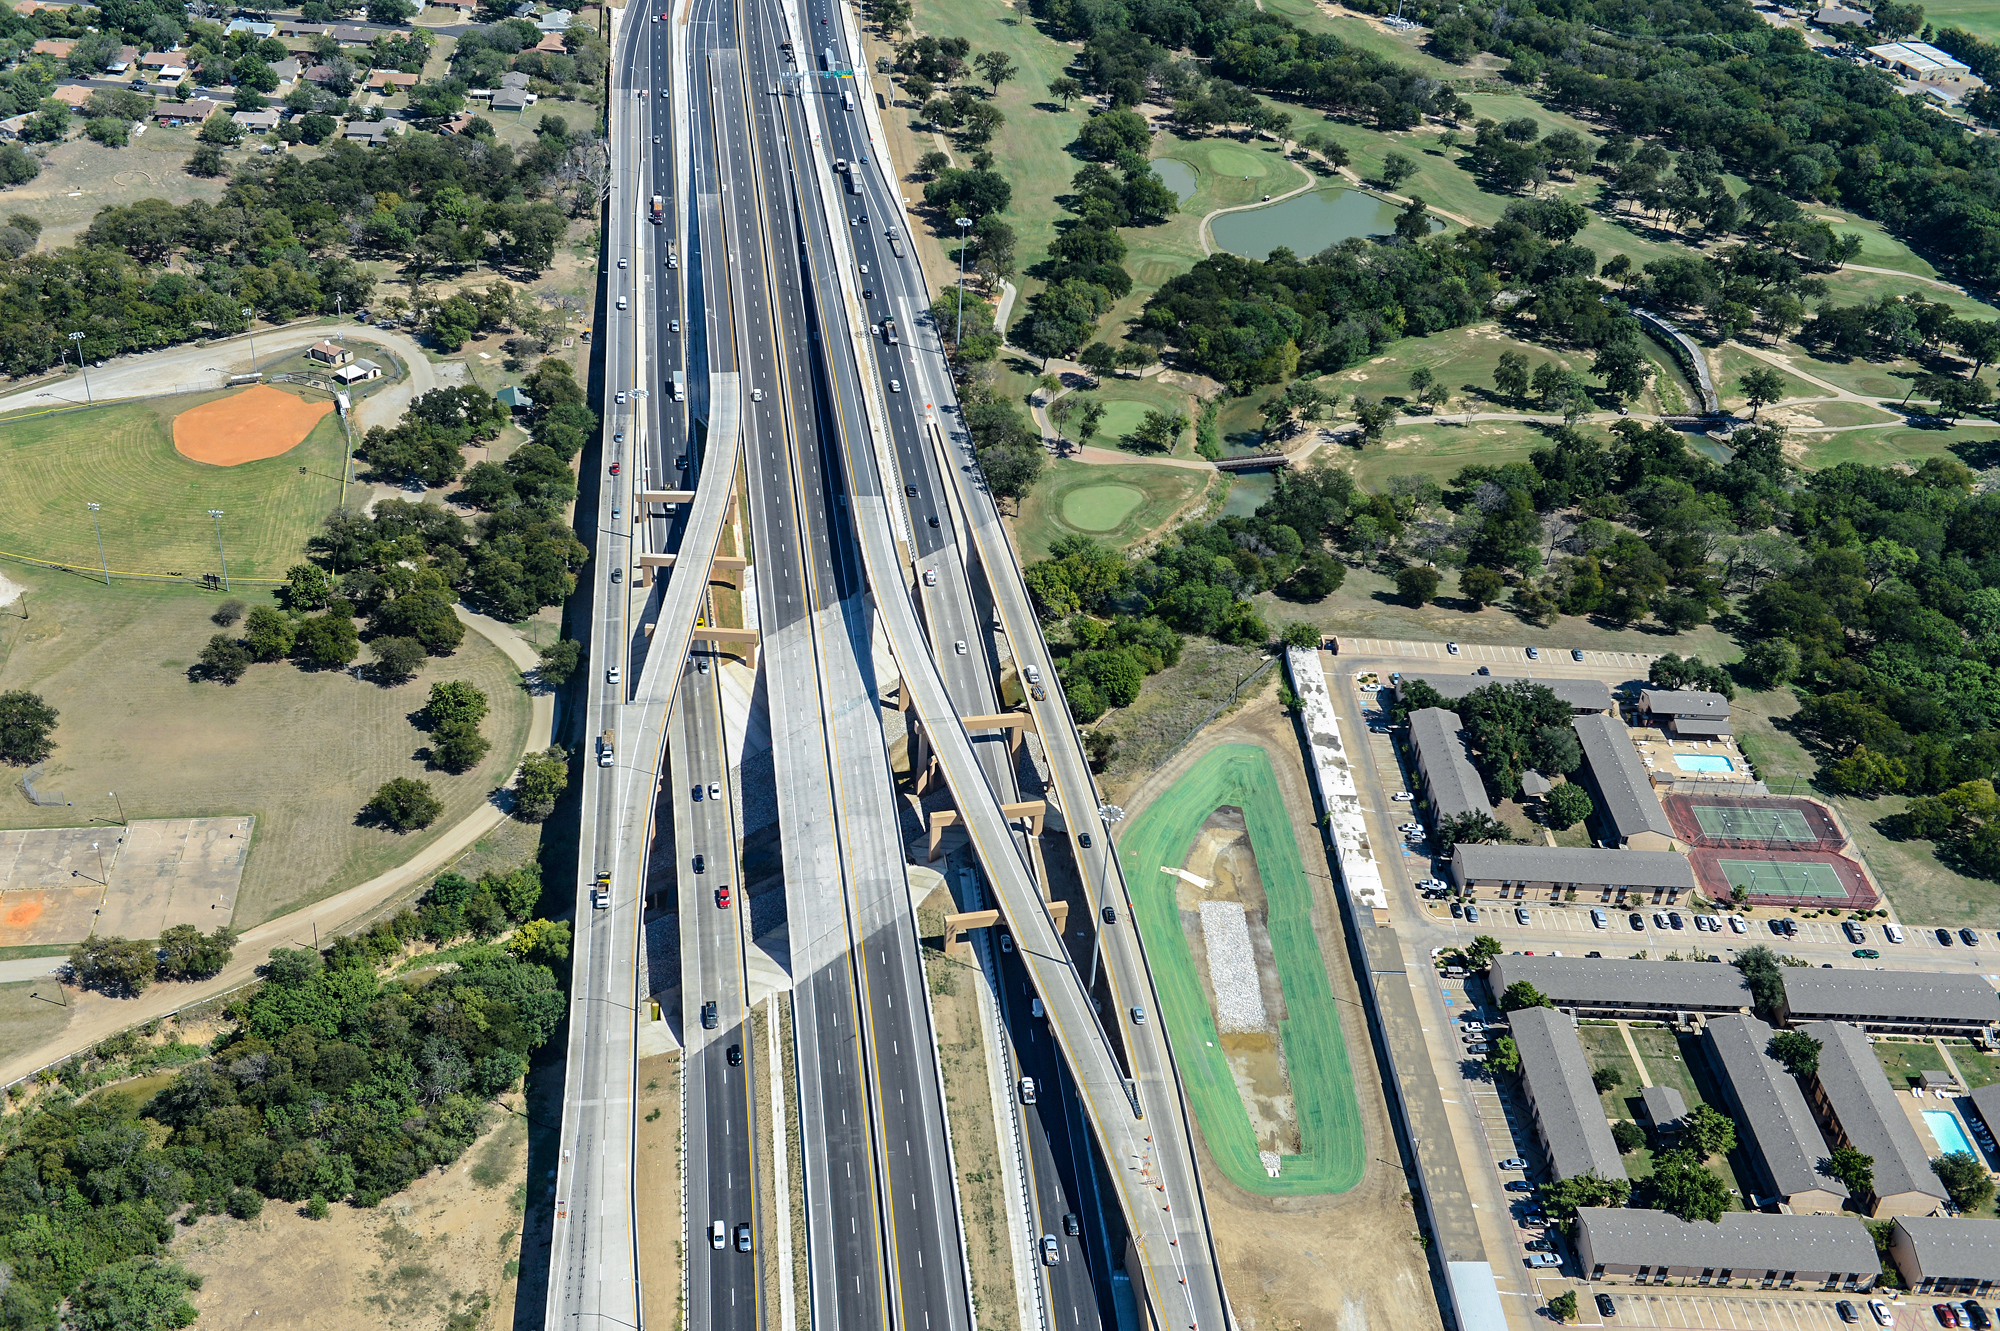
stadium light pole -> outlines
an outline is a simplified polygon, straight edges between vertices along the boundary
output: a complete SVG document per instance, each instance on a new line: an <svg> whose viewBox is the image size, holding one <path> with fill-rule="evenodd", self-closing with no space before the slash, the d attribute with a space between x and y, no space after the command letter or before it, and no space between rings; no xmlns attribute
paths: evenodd
<svg viewBox="0 0 2000 1331"><path fill-rule="evenodd" d="M961 231L961 244L959 258L959 270L957 290L957 317L954 338L954 347L956 348L962 334L963 312L963 285L967 230L972 223L972 218L958 217L953 220Z"/></svg>
<svg viewBox="0 0 2000 1331"><path fill-rule="evenodd" d="M246 330L249 335L249 342L252 355L251 372L255 373L257 360L254 343L254 312L252 308L245 307L241 309L241 314L246 320Z"/></svg>
<svg viewBox="0 0 2000 1331"><path fill-rule="evenodd" d="M222 533L220 527L220 518L225 515L223 510L208 510L209 515L215 520L218 542L218 550L222 565L224 587L225 591L229 590L229 581L227 572L226 557L223 547Z"/></svg>
<svg viewBox="0 0 2000 1331"><path fill-rule="evenodd" d="M111 581L101 535L101 529L98 516L100 505L96 502L87 502L87 508L90 514L100 555L100 561L106 586L110 587Z"/></svg>
<svg viewBox="0 0 2000 1331"><path fill-rule="evenodd" d="M82 372L86 390L87 404L94 402L88 382L87 365L81 344L86 335L81 332L71 332L68 336L68 340L76 344L79 356L79 365Z"/></svg>

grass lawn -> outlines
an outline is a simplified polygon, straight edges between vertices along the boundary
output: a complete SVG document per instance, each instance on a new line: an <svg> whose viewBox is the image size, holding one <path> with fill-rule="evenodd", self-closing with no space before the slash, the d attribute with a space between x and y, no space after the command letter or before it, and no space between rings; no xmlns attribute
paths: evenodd
<svg viewBox="0 0 2000 1331"><path fill-rule="evenodd" d="M1710 352L1709 357L1724 409L1731 411L1747 409L1748 402L1741 388L1741 379L1746 372L1753 369L1775 370L1783 380L1782 400L1805 398L1824 398L1828 396L1825 389L1801 379L1733 344L1725 344L1716 352ZM1874 418L1885 419L1880 412Z"/></svg>
<svg viewBox="0 0 2000 1331"><path fill-rule="evenodd" d="M17 1051L35 1047L57 1034L67 1022L70 1013L57 997L58 987L48 980L29 980L0 985L0 1048Z"/></svg>
<svg viewBox="0 0 2000 1331"><path fill-rule="evenodd" d="M258 822L233 919L244 928L366 880L404 861L465 816L507 779L526 739L530 707L517 672L498 649L469 631L455 656L432 660L407 684L388 689L338 673L305 672L288 663L255 665L235 687L190 682L187 671L216 627L208 617L219 598L174 586L116 584L108 589L79 575L9 566L7 576L28 588L29 619L0 612L0 690L31 688L61 712L56 748L41 785L68 793L74 807L35 807L14 781L0 795L0 822L17 827L73 826L116 814L103 792L116 789L129 818L255 814ZM461 776L428 770L416 753L428 740L409 718L422 707L431 681L462 679L487 692L492 708L481 728L494 747L484 763ZM361 807L383 781L402 775L429 781L446 810L431 830L404 835L356 823Z"/></svg>
<svg viewBox="0 0 2000 1331"><path fill-rule="evenodd" d="M1892 1086L1903 1092L1919 1081L1921 1073L1928 1070L1945 1071L1946 1064L1940 1051L1930 1042L1882 1040L1871 1046Z"/></svg>
<svg viewBox="0 0 2000 1331"><path fill-rule="evenodd" d="M1950 1049L1951 1057L1965 1080L1967 1089L1974 1090L2000 1080L2000 1059L1974 1049L1969 1045L1953 1042Z"/></svg>
<svg viewBox="0 0 2000 1331"><path fill-rule="evenodd" d="M1935 3L1927 3L1925 17L1938 27L1957 27L1989 41L2000 39L2000 13L1986 0L1939 0Z"/></svg>
<svg viewBox="0 0 2000 1331"><path fill-rule="evenodd" d="M96 568L99 556L85 503L98 502L105 556L114 572L168 573L218 571L216 525L208 510L223 509L222 536L232 578L279 579L304 551L305 541L338 502L345 437L336 413L326 415L299 445L277 457L226 467L196 462L175 451L170 426L176 414L226 395L220 392L124 403L46 415L8 417L0 434L0 550L87 568ZM325 402L325 395L299 389L299 395Z"/></svg>
<svg viewBox="0 0 2000 1331"><path fill-rule="evenodd" d="M1135 463L1127 465L1102 465L1060 459L1052 464L1046 477L1024 501L1014 526L1022 560L1043 559L1056 538L1076 534L1089 536L1122 549L1154 532L1213 482L1209 476L1191 469Z"/></svg>
<svg viewBox="0 0 2000 1331"><path fill-rule="evenodd" d="M152 127L121 149L106 147L83 137L79 129L67 140L38 155L42 171L33 181L6 190L6 211L31 214L44 225L38 248L44 251L73 242L101 210L154 197L167 197L179 205L198 199L213 203L219 201L228 181L224 178L204 179L187 175L184 165L197 143L195 130ZM254 156L254 150L225 154L232 168Z"/></svg>
<svg viewBox="0 0 2000 1331"><path fill-rule="evenodd" d="M1102 402L1106 409L1096 434L1089 442L1096 447L1127 448L1125 441L1139 426L1148 411L1177 412L1188 418L1190 428L1184 430L1173 451L1172 456L1192 457L1194 436L1192 427L1198 408L1188 391L1161 381L1161 376L1145 379L1130 379L1107 376L1098 382L1098 387L1072 394L1079 406L1093 400ZM1153 456L1133 448L1134 456Z"/></svg>
<svg viewBox="0 0 2000 1331"><path fill-rule="evenodd" d="M1548 444L1544 433L1532 423L1511 421L1478 421L1462 425L1449 416L1442 418L1408 418L1386 432L1383 443L1357 449L1350 445L1339 446L1334 455L1355 474L1357 483L1368 489L1381 489L1391 475L1421 474L1443 483L1472 461L1495 465L1526 460L1531 452Z"/></svg>

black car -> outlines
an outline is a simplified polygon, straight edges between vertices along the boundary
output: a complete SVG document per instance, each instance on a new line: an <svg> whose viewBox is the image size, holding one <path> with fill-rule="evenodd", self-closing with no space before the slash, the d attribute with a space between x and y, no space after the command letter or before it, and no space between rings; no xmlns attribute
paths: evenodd
<svg viewBox="0 0 2000 1331"><path fill-rule="evenodd" d="M700 874L705 872L705 855L697 853L692 858L692 868L694 873Z"/></svg>
<svg viewBox="0 0 2000 1331"><path fill-rule="evenodd" d="M1971 928L1961 928L1959 932L1960 941L1968 947L1976 947L1978 943L1978 937Z"/></svg>
<svg viewBox="0 0 2000 1331"><path fill-rule="evenodd" d="M1633 931L1644 931L1645 923L1642 913L1635 911L1629 914L1628 923Z"/></svg>
<svg viewBox="0 0 2000 1331"><path fill-rule="evenodd" d="M1860 1319L1858 1310L1850 1300L1843 1299L1836 1303L1835 1308L1837 1314L1843 1322L1850 1323L1858 1322Z"/></svg>
<svg viewBox="0 0 2000 1331"><path fill-rule="evenodd" d="M1595 1299L1597 1309L1602 1316L1608 1317L1613 1315L1615 1311L1615 1305L1612 1299L1608 1294L1600 1292L1596 1294Z"/></svg>
<svg viewBox="0 0 2000 1331"><path fill-rule="evenodd" d="M934 529L939 528L940 525L939 520L935 515L927 516L927 527Z"/></svg>
<svg viewBox="0 0 2000 1331"><path fill-rule="evenodd" d="M1944 947L1952 947L1954 942L1950 930L1940 927L1934 931L1939 944Z"/></svg>
<svg viewBox="0 0 2000 1331"><path fill-rule="evenodd" d="M1071 1236L1081 1235L1079 1216L1073 1213L1066 1213L1063 1217L1063 1229L1065 1234Z"/></svg>
<svg viewBox="0 0 2000 1331"><path fill-rule="evenodd" d="M743 1056L740 1044L733 1044L726 1050L726 1058L729 1065L733 1067L740 1067L743 1062Z"/></svg>
<svg viewBox="0 0 2000 1331"><path fill-rule="evenodd" d="M1506 1191L1519 1192L1532 1192L1536 1185L1525 1179L1509 1180L1504 1186Z"/></svg>
<svg viewBox="0 0 2000 1331"><path fill-rule="evenodd" d="M1669 922L1673 930L1682 930L1684 926L1682 918L1678 912L1669 912Z"/></svg>
<svg viewBox="0 0 2000 1331"><path fill-rule="evenodd" d="M1966 1299L1964 1303L1965 1312L1971 1327L1976 1331L1984 1331L1992 1325L1992 1318L1982 1306L1972 1299Z"/></svg>
<svg viewBox="0 0 2000 1331"><path fill-rule="evenodd" d="M1090 833L1079 833L1078 842L1080 846L1087 849L1093 847L1093 839Z"/></svg>
<svg viewBox="0 0 2000 1331"><path fill-rule="evenodd" d="M917 487L913 484L906 484L905 489L906 496L911 497L916 497L917 493Z"/></svg>
<svg viewBox="0 0 2000 1331"><path fill-rule="evenodd" d="M1102 917L1105 923L1110 924L1115 924L1117 920L1117 913L1114 905L1106 904L1102 909Z"/></svg>

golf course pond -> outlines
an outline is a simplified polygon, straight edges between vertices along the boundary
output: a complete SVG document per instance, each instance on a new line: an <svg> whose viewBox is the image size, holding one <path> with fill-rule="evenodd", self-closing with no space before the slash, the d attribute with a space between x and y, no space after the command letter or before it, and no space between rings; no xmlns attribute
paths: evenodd
<svg viewBox="0 0 2000 1331"><path fill-rule="evenodd" d="M1284 247L1301 256L1313 255L1348 238L1381 236L1393 233L1399 207L1362 191L1338 188L1303 193L1270 205L1216 216L1209 227L1217 246L1235 255L1260 260L1266 259L1274 249Z"/></svg>
<svg viewBox="0 0 2000 1331"><path fill-rule="evenodd" d="M1183 204L1192 197L1198 187L1198 178L1195 169L1187 163L1174 158L1159 158L1152 161L1153 170L1167 186L1175 192L1179 201Z"/></svg>
<svg viewBox="0 0 2000 1331"><path fill-rule="evenodd" d="M1148 497L1138 487L1119 483L1105 483L1078 487L1070 490L1063 496L1060 513L1064 523L1077 530L1089 533L1102 533L1116 530Z"/></svg>

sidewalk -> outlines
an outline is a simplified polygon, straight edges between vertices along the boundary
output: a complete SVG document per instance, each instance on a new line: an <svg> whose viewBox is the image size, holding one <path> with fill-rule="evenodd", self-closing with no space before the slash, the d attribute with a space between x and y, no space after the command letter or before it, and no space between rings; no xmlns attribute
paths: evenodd
<svg viewBox="0 0 2000 1331"><path fill-rule="evenodd" d="M8 1084L92 1045L128 1027L159 1018L248 984L275 947L312 947L316 930L321 946L416 883L451 864L506 818L512 800L502 791L403 864L357 886L243 932L231 961L218 975L194 984L155 984L136 999L113 999L93 992L69 993L72 1017L62 1031L39 1046L14 1053L0 1063L0 1085ZM531 670L538 661L538 653L508 625L457 606L458 617L501 650L518 667ZM554 695L542 692L532 696L528 752L548 747L554 720ZM15 976L11 970L59 965L61 957L0 963L0 981L36 979L47 970Z"/></svg>

